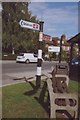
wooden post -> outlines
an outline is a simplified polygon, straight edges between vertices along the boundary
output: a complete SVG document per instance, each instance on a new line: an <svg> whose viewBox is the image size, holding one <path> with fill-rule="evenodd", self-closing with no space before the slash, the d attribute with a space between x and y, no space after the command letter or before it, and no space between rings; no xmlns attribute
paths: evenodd
<svg viewBox="0 0 80 120"><path fill-rule="evenodd" d="M61 36L60 45L60 50L59 59L59 63L61 63L62 57L62 42L65 38L65 35L63 35Z"/></svg>

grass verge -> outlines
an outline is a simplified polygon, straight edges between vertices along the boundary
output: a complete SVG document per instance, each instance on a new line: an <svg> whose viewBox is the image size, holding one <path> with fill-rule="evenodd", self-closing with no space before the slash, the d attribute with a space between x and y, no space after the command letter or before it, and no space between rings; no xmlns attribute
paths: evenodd
<svg viewBox="0 0 80 120"><path fill-rule="evenodd" d="M39 97L40 93L40 92L42 88L37 91L34 91L33 87L34 89L35 82L30 83L26 82L28 83L20 83L15 85L7 86L2 88L2 114L3 118L49 118L49 117L46 111L41 105L35 98L35 97ZM69 91L74 92L79 92L80 94L80 82L78 85L78 83L74 81L70 81L69 86Z"/></svg>
<svg viewBox="0 0 80 120"><path fill-rule="evenodd" d="M39 102L36 101L35 97L38 96L39 96L39 91L36 92L34 91L29 83L25 84L27 83L22 83L14 85L3 87L2 90L2 97L3 101L2 104L3 108L2 111L3 115L2 113L3 118L47 118L48 116L46 112L43 108L39 103Z"/></svg>
<svg viewBox="0 0 80 120"><path fill-rule="evenodd" d="M69 91L72 92L76 92L80 93L80 83L79 83L75 81L70 80L69 83Z"/></svg>

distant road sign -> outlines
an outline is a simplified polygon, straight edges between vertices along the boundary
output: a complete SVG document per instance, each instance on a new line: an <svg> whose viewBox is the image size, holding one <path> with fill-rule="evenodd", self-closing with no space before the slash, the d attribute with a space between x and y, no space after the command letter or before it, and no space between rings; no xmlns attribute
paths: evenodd
<svg viewBox="0 0 80 120"><path fill-rule="evenodd" d="M48 49L49 52L58 52L56 53L60 52L60 47L56 46L49 46Z"/></svg>
<svg viewBox="0 0 80 120"><path fill-rule="evenodd" d="M19 20L21 21L19 23L21 27L26 28L32 29L35 30L39 30L39 24L34 23L23 20Z"/></svg>

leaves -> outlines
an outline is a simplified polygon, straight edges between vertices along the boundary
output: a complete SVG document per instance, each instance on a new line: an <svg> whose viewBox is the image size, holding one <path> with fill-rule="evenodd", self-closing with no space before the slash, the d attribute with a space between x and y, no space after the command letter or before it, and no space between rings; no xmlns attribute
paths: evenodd
<svg viewBox="0 0 80 120"><path fill-rule="evenodd" d="M2 36L3 40L2 38L2 44L3 52L7 51L8 52L12 52L8 50L10 49L8 48L13 49L14 46L14 48L16 53L19 52L23 52L23 51L27 52L28 51L32 51L32 52L37 50L37 43L39 38L38 31L28 30L30 29L22 28L20 27L19 22L21 19L34 22L37 23L39 22L36 20L36 16L32 16L31 11L28 10L28 7L29 3L27 2L3 2L2 4L3 8L2 15L2 32L3 32Z"/></svg>

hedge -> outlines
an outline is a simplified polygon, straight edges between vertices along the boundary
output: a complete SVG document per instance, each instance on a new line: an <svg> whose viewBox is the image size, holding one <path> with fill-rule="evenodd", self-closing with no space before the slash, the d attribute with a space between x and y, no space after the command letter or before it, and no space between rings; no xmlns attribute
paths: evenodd
<svg viewBox="0 0 80 120"><path fill-rule="evenodd" d="M2 60L16 60L17 55L15 53L14 55L10 54L2 54Z"/></svg>

